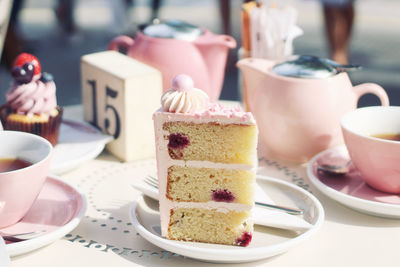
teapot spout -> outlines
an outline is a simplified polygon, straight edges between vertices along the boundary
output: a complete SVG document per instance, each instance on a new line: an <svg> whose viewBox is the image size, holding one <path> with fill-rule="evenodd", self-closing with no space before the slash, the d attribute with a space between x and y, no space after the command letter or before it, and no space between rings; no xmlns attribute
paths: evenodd
<svg viewBox="0 0 400 267"><path fill-rule="evenodd" d="M268 69L273 66L274 62L268 60L256 58L246 58L239 60L236 65L243 73L244 78L248 77L251 79L258 79L256 80L263 79L268 73Z"/></svg>

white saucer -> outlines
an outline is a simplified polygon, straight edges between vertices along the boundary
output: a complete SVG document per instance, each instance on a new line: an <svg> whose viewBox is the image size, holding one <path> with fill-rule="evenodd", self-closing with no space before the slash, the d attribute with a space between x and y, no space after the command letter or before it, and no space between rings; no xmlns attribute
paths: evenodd
<svg viewBox="0 0 400 267"><path fill-rule="evenodd" d="M307 167L307 173L311 182L316 188L329 197L344 205L363 213L382 217L395 218L400 218L400 195L381 192L372 188L363 181L361 175L351 163L349 167L350 170L348 174L338 176L318 171L318 162L337 161L345 162L350 160L347 150L345 146L340 146L321 152L312 158Z"/></svg>
<svg viewBox="0 0 400 267"><path fill-rule="evenodd" d="M106 144L112 140L112 137L101 133L98 129L87 123L73 120L63 119L60 129L59 142L54 149L54 154L50 168L50 173L60 174L75 168L86 161L96 158L103 150Z"/></svg>
<svg viewBox="0 0 400 267"><path fill-rule="evenodd" d="M131 219L136 230L140 235L148 241L166 250L185 256L192 258L210 262L229 263L236 263L253 261L263 259L283 253L309 238L320 228L324 219L324 212L321 204L313 195L297 186L278 179L262 176L258 176L257 181L261 188L266 191L271 198L277 203L287 206L299 207L304 210L304 219L315 226L304 232L297 232L266 227L256 226L251 244L247 247L242 247L170 240L161 237L160 232L160 219L158 209L158 202L146 197L141 196L133 203L130 214Z"/></svg>
<svg viewBox="0 0 400 267"><path fill-rule="evenodd" d="M9 256L15 256L29 252L49 244L61 238L74 229L78 225L86 210L86 201L84 196L77 188L58 177L50 176L49 175L42 190L34 204L22 220L11 226L1 229L2 233L13 234L31 232L39 230L46 230L44 234L32 239L18 242L6 242L6 248Z"/></svg>

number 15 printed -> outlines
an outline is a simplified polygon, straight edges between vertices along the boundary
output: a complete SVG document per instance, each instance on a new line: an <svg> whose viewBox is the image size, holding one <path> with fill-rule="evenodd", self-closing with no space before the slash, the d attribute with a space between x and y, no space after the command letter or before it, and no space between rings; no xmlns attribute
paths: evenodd
<svg viewBox="0 0 400 267"><path fill-rule="evenodd" d="M111 118L106 117L104 120L104 125L106 133L112 135L116 139L119 137L121 128L120 121L120 117L116 108L107 102L109 98L116 99L118 95L118 91L114 90L106 85L106 94L104 112L106 113L111 110L112 114ZM92 109L93 117L91 123L101 128L98 122L97 91L97 86L95 80L88 80L87 83L91 86L92 92ZM113 133L110 132L110 127L111 123L110 118L114 121L115 125L115 129Z"/></svg>

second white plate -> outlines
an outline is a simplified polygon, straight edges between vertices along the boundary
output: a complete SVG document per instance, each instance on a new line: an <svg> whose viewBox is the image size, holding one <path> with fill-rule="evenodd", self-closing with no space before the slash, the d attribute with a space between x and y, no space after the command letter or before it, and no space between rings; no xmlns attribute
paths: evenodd
<svg viewBox="0 0 400 267"><path fill-rule="evenodd" d="M193 242L188 242L169 240L161 237L160 232L160 219L158 209L158 202L146 197L141 196L133 203L130 214L131 219L136 230L140 235L148 241L162 248L178 254L192 258L210 262L229 263L236 263L253 261L268 258L283 253L309 238L318 231L324 220L324 211L319 201L310 193L297 186L278 179L262 176L257 176L257 181L261 188L277 203L287 206L297 207L304 210L303 218L314 226L310 229L303 232L297 232L266 227L256 226L251 244L247 247L241 247Z"/></svg>
<svg viewBox="0 0 400 267"><path fill-rule="evenodd" d="M112 140L112 137L107 135L102 134L99 130L87 123L73 120L64 119L61 124L60 129L59 142L54 149L54 154L50 168L50 173L61 174L77 167L86 161L97 157L103 150L106 144Z"/></svg>

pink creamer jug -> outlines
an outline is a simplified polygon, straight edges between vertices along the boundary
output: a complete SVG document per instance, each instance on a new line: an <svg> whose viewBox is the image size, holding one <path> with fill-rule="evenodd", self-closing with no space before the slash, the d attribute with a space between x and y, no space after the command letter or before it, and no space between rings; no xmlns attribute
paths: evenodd
<svg viewBox="0 0 400 267"><path fill-rule="evenodd" d="M163 22L156 20L151 24L145 25L140 27L135 40L127 36L119 36L113 39L109 45L109 50L118 50L122 47L127 51L127 55L144 63L154 67L161 71L163 78L163 91L168 90L173 79L176 75L184 73L193 78L195 87L202 89L209 95L211 101L216 101L219 97L222 89L228 52L231 49L236 47L236 42L232 37L225 35L217 35L212 33L206 29L202 29L193 25L176 20L171 20Z"/></svg>
<svg viewBox="0 0 400 267"><path fill-rule="evenodd" d="M243 95L246 109L253 113L257 122L260 133L260 140L265 149L264 155L274 158L297 162L306 162L314 155L328 148L339 145L344 143L340 125L340 119L346 113L356 109L359 98L364 94L369 93L375 94L380 100L383 106L389 105L389 99L383 88L376 84L368 83L353 86L346 72L338 72L330 60L309 56L301 56L296 60L280 63L264 59L248 58L241 60L237 63L243 74ZM287 75L283 73L298 73L295 75Z"/></svg>

